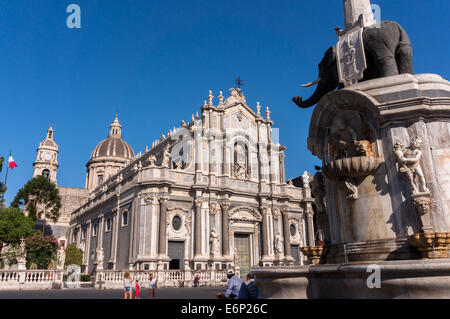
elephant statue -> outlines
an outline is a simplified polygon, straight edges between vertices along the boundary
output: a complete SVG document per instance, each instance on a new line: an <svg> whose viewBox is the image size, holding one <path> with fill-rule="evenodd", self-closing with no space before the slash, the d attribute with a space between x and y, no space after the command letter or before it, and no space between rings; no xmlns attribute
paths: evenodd
<svg viewBox="0 0 450 319"><path fill-rule="evenodd" d="M406 73L413 74L413 63L411 42L406 32L398 23L390 21L383 21L363 29L363 40L365 53L367 64L367 68L364 72L362 81ZM300 96L294 97L293 102L301 108L308 108L318 103L322 97L338 88L344 87L339 81L337 61L336 60L336 48L332 46L328 49L319 65L319 78L312 82L301 86L308 87L317 84L317 88L311 97L304 101Z"/></svg>

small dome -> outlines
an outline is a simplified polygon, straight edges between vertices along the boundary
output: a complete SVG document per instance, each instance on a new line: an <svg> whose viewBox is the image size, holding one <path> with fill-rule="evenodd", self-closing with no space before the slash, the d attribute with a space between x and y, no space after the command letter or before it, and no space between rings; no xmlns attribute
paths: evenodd
<svg viewBox="0 0 450 319"><path fill-rule="evenodd" d="M100 142L94 149L91 155L91 160L96 158L107 157L116 158L120 158L128 160L134 160L134 154L133 150L129 144L122 139L121 134L121 126L118 120L117 113L116 118L110 126L110 132L108 138Z"/></svg>

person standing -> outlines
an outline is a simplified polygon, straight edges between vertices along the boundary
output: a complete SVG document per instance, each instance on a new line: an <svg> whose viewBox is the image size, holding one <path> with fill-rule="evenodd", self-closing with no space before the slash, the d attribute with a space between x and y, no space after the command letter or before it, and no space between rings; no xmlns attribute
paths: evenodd
<svg viewBox="0 0 450 319"><path fill-rule="evenodd" d="M216 297L221 299L224 298L231 299L235 299L238 297L239 293L242 283L243 283L241 279L235 275L234 270L230 269L228 271L227 269L227 274L228 282L227 287L224 293L218 293L217 292Z"/></svg>
<svg viewBox="0 0 450 319"><path fill-rule="evenodd" d="M154 277L153 273L151 273L149 277L149 283L150 281L149 287L150 299L154 299L157 287L157 278Z"/></svg>
<svg viewBox="0 0 450 319"><path fill-rule="evenodd" d="M126 272L124 275L124 281L123 279L124 287L124 299L128 299L126 298L132 299L132 280L129 272Z"/></svg>
<svg viewBox="0 0 450 319"><path fill-rule="evenodd" d="M133 298L137 299L140 299L139 295L140 291L140 287L139 282L137 279L135 282L135 297Z"/></svg>
<svg viewBox="0 0 450 319"><path fill-rule="evenodd" d="M200 278L199 274L196 274L195 278L194 279L194 287L198 287L199 285Z"/></svg>

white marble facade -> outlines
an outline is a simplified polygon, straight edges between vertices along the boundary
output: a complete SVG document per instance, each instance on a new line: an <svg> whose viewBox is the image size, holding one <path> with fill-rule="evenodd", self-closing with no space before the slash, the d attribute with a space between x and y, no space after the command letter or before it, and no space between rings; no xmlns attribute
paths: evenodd
<svg viewBox="0 0 450 319"><path fill-rule="evenodd" d="M91 191L88 201L72 213L68 238L83 249L85 271L92 271L94 265L104 269L221 269L239 266L243 272L255 265L287 265L302 262L302 257L297 254L298 247L314 245L314 234L312 200L309 188L296 187L285 182L284 159L284 147L278 143L268 107L263 118L259 102L255 112L248 106L241 89L230 89L230 95L226 100L220 91L218 106L214 105L211 91L201 110L189 123L182 121L178 129L172 129L167 135L163 135L143 154L138 154L129 164ZM277 235L283 237L283 249L277 254L274 243ZM103 256L103 263L97 261L97 255Z"/></svg>

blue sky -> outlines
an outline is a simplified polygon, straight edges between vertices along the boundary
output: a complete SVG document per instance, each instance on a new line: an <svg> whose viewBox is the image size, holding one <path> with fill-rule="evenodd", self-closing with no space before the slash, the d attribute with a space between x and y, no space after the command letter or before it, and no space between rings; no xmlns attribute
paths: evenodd
<svg viewBox="0 0 450 319"><path fill-rule="evenodd" d="M317 65L328 47L337 43L334 27L343 25L342 0L295 1L273 0L248 1L100 0L33 0L2 1L0 9L0 69L1 123L0 154L7 156L10 148L19 167L9 172L6 198L8 203L31 176L37 147L50 123L54 122L55 140L60 147L58 185L84 188L85 166L93 147L108 135L108 127L117 111L123 128L123 136L137 153L183 120L188 121L204 102L210 88L217 97L219 89L225 92L234 85L234 79L239 75L244 81L244 92L248 104L254 108L258 100L263 107L270 106L272 119L280 130L280 141L286 148L286 178L300 176L305 169L312 172L319 161L305 148L312 109L300 110L290 100L295 95L307 96L314 88L302 89L298 85L317 78ZM448 79L450 67L449 15L450 4L449 0L378 0L371 2L380 5L382 20L397 20L406 30L413 41L415 73L437 73ZM67 29L66 24L66 6L76 2L81 8L81 29ZM4 180L5 168L0 176Z"/></svg>

